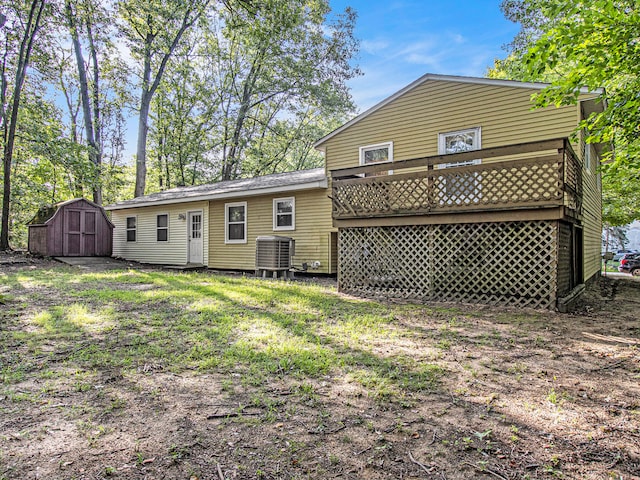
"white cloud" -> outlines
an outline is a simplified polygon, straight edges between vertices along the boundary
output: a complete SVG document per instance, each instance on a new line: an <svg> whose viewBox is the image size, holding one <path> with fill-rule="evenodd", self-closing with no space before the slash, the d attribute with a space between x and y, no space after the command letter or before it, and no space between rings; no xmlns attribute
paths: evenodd
<svg viewBox="0 0 640 480"><path fill-rule="evenodd" d="M466 40L464 36L460 34L454 33L456 34L451 34L450 36L453 42L458 43L456 44L461 44L466 42Z"/></svg>
<svg viewBox="0 0 640 480"><path fill-rule="evenodd" d="M469 76L483 76L495 57L501 56L501 46L512 38L518 27L504 19L498 8L498 2L490 8L474 2L459 4L446 1L404 0L331 0L332 4L353 4L357 9L360 5L356 35L361 39L361 47L357 62L365 75L349 81L354 100L362 112L427 73Z"/></svg>
<svg viewBox="0 0 640 480"><path fill-rule="evenodd" d="M360 45L362 51L374 55L378 54L382 51L387 49L390 45L389 41L382 39L377 39L375 40L363 40Z"/></svg>
<svg viewBox="0 0 640 480"><path fill-rule="evenodd" d="M362 42L362 50L361 67L364 75L349 82L354 100L360 111L364 111L396 92L418 78L427 73L469 76L482 76L495 55L495 50L482 44L472 44L461 34L447 32L439 35L425 35L411 40L396 38L392 43L382 39L369 39Z"/></svg>

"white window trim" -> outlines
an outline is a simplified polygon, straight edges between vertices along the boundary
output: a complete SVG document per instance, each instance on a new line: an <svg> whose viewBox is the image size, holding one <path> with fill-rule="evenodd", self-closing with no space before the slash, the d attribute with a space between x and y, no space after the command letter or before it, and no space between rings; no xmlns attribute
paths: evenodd
<svg viewBox="0 0 640 480"><path fill-rule="evenodd" d="M583 139L584 145L584 164L585 170L589 173L593 173L595 169L593 168L594 164L594 153L592 149L592 145L588 143ZM585 135L587 134L582 134Z"/></svg>
<svg viewBox="0 0 640 480"><path fill-rule="evenodd" d="M593 171L593 150L592 152L591 144L587 143L585 143L585 164L587 172L592 173Z"/></svg>
<svg viewBox="0 0 640 480"><path fill-rule="evenodd" d="M129 215L125 217L125 239L126 243L137 243L138 237L137 233L138 229L138 219L137 215ZM134 218L135 220L135 228L132 229L128 228L128 219L130 218ZM135 231L135 240L132 241L128 240L128 232L131 230Z"/></svg>
<svg viewBox="0 0 640 480"><path fill-rule="evenodd" d="M452 135L464 134L466 133L475 132L477 141L474 150L480 150L482 147L481 127L474 127L472 128L438 133L438 155L446 155L445 150L446 150L445 141L446 137ZM462 162L444 163L435 165L435 169L451 168L468 165L481 164L481 159L469 160L471 161Z"/></svg>
<svg viewBox="0 0 640 480"><path fill-rule="evenodd" d="M247 202L233 202L231 203L225 203L225 244L246 244L248 235L247 228L247 219L248 215ZM229 207L236 207L240 206L244 207L244 239L239 240L233 239L229 240ZM241 222L234 222L234 224L238 224Z"/></svg>
<svg viewBox="0 0 640 480"><path fill-rule="evenodd" d="M360 165L364 166L380 164L385 163L393 163L393 142L389 141L376 144L368 145L359 147L359 157ZM389 153L389 160L379 162L364 164L364 153L369 150L374 150L379 149L387 146Z"/></svg>
<svg viewBox="0 0 640 480"><path fill-rule="evenodd" d="M295 197L285 197L281 198L273 198L273 231L291 231L295 230ZM291 201L292 205L292 210L291 214L292 218L292 226L277 226L277 217L278 215L277 210L277 206L278 202L282 202L285 201Z"/></svg>
<svg viewBox="0 0 640 480"><path fill-rule="evenodd" d="M169 233L170 220L170 216L168 212L162 212L156 214L156 243L163 243L161 244L169 243L169 239L170 231ZM159 229L166 229L167 233L167 240L162 241L157 239L158 237L158 233L157 233ZM167 218L167 226L165 227L158 227L158 217L162 215L165 215Z"/></svg>

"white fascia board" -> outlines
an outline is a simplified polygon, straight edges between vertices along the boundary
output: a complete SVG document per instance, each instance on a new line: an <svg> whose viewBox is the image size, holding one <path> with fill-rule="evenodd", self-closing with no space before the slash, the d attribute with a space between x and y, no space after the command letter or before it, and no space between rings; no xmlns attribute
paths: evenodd
<svg viewBox="0 0 640 480"><path fill-rule="evenodd" d="M409 91L429 80L485 85L513 87L517 88L541 90L551 85L547 83L523 82L512 80L506 80L486 78L457 76L434 74L428 73L408 85L389 97L385 99L341 126L313 144L318 151L324 152L325 150L322 144L339 133L395 100ZM601 88L592 91L584 87L579 90L582 94L592 93L600 95L605 91Z"/></svg>
<svg viewBox="0 0 640 480"><path fill-rule="evenodd" d="M251 190L247 190L208 194L204 194L191 197L182 197L170 199L143 202L134 204L124 205L112 205L103 208L108 211L130 209L144 207L205 201L219 200L235 198L251 197L276 193L282 193L306 190L328 188L328 181L325 179L320 181L297 184L280 187L271 187Z"/></svg>

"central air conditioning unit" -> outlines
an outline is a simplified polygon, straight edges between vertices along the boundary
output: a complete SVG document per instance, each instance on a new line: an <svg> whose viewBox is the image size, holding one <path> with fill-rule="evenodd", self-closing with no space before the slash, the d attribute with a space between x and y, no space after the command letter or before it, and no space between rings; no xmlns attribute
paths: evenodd
<svg viewBox="0 0 640 480"><path fill-rule="evenodd" d="M279 272L283 272L285 278L292 265L292 256L295 255L295 240L289 237L275 236L259 236L256 240L256 275L267 277L267 272L272 272L274 277L277 277Z"/></svg>

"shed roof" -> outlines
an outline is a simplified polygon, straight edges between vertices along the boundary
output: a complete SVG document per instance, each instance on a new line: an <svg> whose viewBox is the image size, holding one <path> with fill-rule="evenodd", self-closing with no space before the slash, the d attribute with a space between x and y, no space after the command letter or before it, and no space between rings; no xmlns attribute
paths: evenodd
<svg viewBox="0 0 640 480"><path fill-rule="evenodd" d="M291 172L274 174L245 179L225 181L197 186L178 187L120 202L105 207L106 210L114 210L159 205L242 197L284 192L289 192L317 188L326 188L328 184L324 168L318 168Z"/></svg>
<svg viewBox="0 0 640 480"><path fill-rule="evenodd" d="M383 107L392 102L401 96L428 81L439 81L464 83L495 86L503 86L541 90L551 85L547 83L531 82L523 82L519 81L476 77L446 75L427 73L398 91L336 129L317 141L314 145L317 150L324 151L322 144L336 135L353 125L359 122ZM605 90L599 89L592 91L585 87L579 90L581 94L585 94L590 93L596 95L601 95Z"/></svg>
<svg viewBox="0 0 640 480"><path fill-rule="evenodd" d="M101 206L91 201L84 198L76 198L64 201L61 201L51 205L44 205L39 208L35 216L26 225L43 225L51 219L61 207L78 202L85 202L101 210Z"/></svg>

